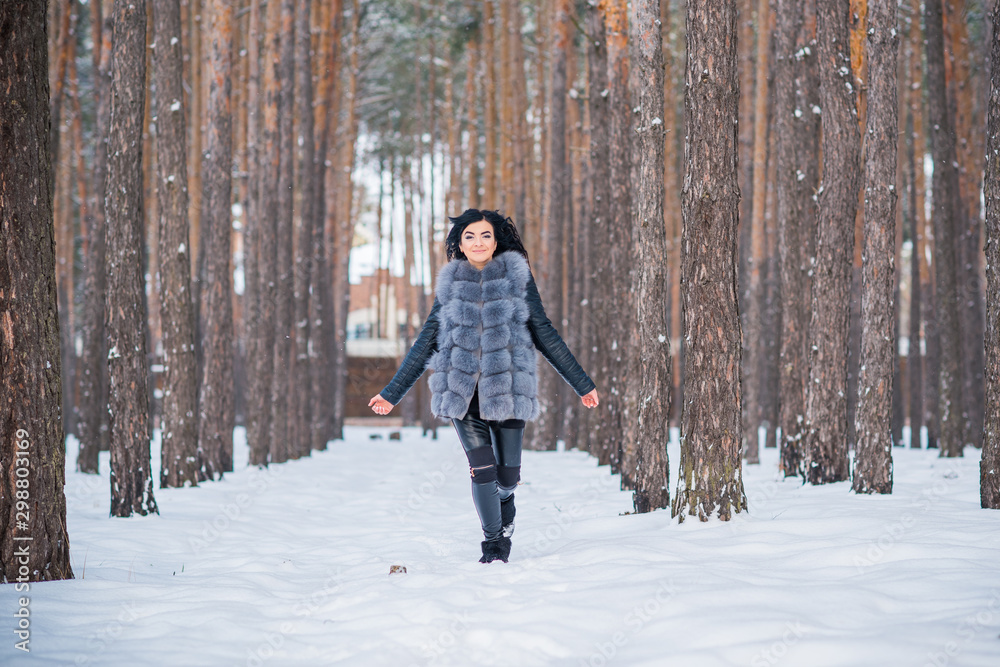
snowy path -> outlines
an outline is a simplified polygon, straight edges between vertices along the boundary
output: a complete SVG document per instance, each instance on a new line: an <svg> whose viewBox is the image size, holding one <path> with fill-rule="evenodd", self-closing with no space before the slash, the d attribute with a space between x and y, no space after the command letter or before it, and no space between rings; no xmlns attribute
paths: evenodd
<svg viewBox="0 0 1000 667"><path fill-rule="evenodd" d="M67 472L68 523L75 580L31 585L31 654L13 649L14 587L0 586L0 601L8 624L0 650L0 665L294 665L448 665L561 666L870 665L1000 665L1000 513L978 508L978 451L968 450L965 460L938 460L935 452L896 449L895 492L891 497L858 497L844 483L814 488L777 477L775 450L764 450L762 465L744 467L751 512L732 521L676 524L666 512L621 516L632 509L630 493L618 491L618 479L581 452L525 452L511 563L478 564L480 533L470 496L467 466L454 432L442 427L440 440L420 439L417 429L404 429L402 442L368 438L390 429L349 427L346 438L326 452L264 471L245 468L247 450L238 429L237 472L195 489L155 490L161 516L108 519L108 455L99 478ZM671 445L671 494L675 487L678 449ZM389 576L390 565L404 565L408 573Z"/></svg>

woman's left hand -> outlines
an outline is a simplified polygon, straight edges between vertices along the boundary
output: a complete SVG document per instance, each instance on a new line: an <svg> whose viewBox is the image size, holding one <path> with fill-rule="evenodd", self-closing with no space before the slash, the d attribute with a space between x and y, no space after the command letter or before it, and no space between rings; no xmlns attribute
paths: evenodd
<svg viewBox="0 0 1000 667"><path fill-rule="evenodd" d="M595 408L599 403L598 394L596 388L588 393L581 397L581 400L584 405L589 408Z"/></svg>

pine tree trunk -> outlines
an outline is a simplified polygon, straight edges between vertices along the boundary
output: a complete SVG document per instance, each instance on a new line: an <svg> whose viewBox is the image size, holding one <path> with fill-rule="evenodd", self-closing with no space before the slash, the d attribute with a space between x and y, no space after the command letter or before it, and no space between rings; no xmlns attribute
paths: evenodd
<svg viewBox="0 0 1000 667"><path fill-rule="evenodd" d="M589 205L590 214L587 229L590 250L588 262L591 288L587 308L594 333L588 342L595 350L591 358L592 379L598 387L608 387L610 348L608 337L596 333L609 331L612 304L608 301L611 266L607 245L610 234L610 185L608 129L608 78L605 26L603 9L588 4L587 14L588 48L588 101L592 195ZM592 421L588 450L603 465L610 463L611 453L608 435L609 417L606 410L601 410Z"/></svg>
<svg viewBox="0 0 1000 667"><path fill-rule="evenodd" d="M923 401L923 421L927 431L928 448L937 448L939 427L938 412L939 405L938 378L940 367L940 351L934 293L935 289L932 266L925 258L934 254L934 236L931 222L925 216L926 182L924 166L927 152L926 144L927 140L924 101L924 35L921 27L922 21L921 0L911 0L910 10L911 20L909 38L911 77L910 104L913 127L911 137L914 156L913 181L915 219L924 245L919 266L921 290L921 318L923 322L924 345L923 366L924 381L922 385Z"/></svg>
<svg viewBox="0 0 1000 667"><path fill-rule="evenodd" d="M923 150L917 151L918 136L917 129L920 124L923 81L923 70L921 66L920 13L918 4L916 10L910 12L905 51L909 65L906 106L907 110L906 140L906 177L908 207L910 212L911 264L910 271L911 287L909 321L909 339L907 364L909 392L910 429L911 433L910 448L921 448L921 434L926 422L925 377L925 353L921 346L921 324L923 317L924 286L927 269L924 256L926 243L922 185L923 181Z"/></svg>
<svg viewBox="0 0 1000 667"><path fill-rule="evenodd" d="M638 241L637 269L631 291L637 295L638 306L639 347L637 351L641 378L633 379L640 384L637 416L638 426L636 453L634 507L639 513L669 507L667 446L668 440L671 374L667 321L666 244L663 216L663 184L664 115L662 39L656 23L660 16L660 0L632 0L629 18L632 62L639 79L636 145L639 161L635 224Z"/></svg>
<svg viewBox="0 0 1000 667"><path fill-rule="evenodd" d="M671 16L670 2L661 0L661 30L664 41L664 100L665 112L664 121L666 129L664 156L664 208L667 237L667 255L668 307L669 337L678 343L672 356L671 389L671 421L678 425L680 398L680 362L682 346L682 322L679 290L680 260L681 253L680 238L682 225L680 209L679 145L678 138L681 133L677 113L678 86L677 72L682 70L673 50L671 35L677 28L672 29L675 20Z"/></svg>
<svg viewBox="0 0 1000 667"><path fill-rule="evenodd" d="M293 184L294 166L293 133L295 54L294 49L294 16L295 4L293 0L282 0L280 20L280 64L278 68L278 78L281 83L277 109L278 119L279 169L277 179L277 221L275 309L274 364L271 400L271 441L270 462L282 462L294 457L295 452L289 440L289 408L295 409L289 396L293 385L291 375L294 369L295 333L293 327L294 292L293 259Z"/></svg>
<svg viewBox="0 0 1000 667"><path fill-rule="evenodd" d="M299 120L297 134L301 151L298 173L299 189L301 199L294 274L295 310L293 320L295 350L294 371L290 391L294 392L295 418L291 426L297 457L309 455L311 448L311 434L308 426L311 422L311 392L308 351L309 325L308 309L312 262L315 244L314 231L317 226L314 209L314 118L312 109L313 97L312 83L310 2L300 2L296 12L296 52L297 74L295 99L297 116Z"/></svg>
<svg viewBox="0 0 1000 667"><path fill-rule="evenodd" d="M343 8L340 0L335 0L324 27L320 61L324 70L319 80L316 133L319 147L315 178L316 198L315 210L316 222L313 238L312 289L309 308L312 402L310 410L312 449L326 450L330 426L330 401L333 395L330 368L329 342L332 338L331 262L333 242L330 236L336 209L328 202L328 181L334 174L325 167L331 153L334 124L337 118L339 88L335 85L340 69L340 38Z"/></svg>
<svg viewBox="0 0 1000 667"><path fill-rule="evenodd" d="M736 282L739 209L737 111L740 92L737 69L736 0L689 0L687 7L687 54L685 112L685 173L682 194L683 231L682 296L684 307L684 338L689 341L685 352L684 403L681 416L681 452L678 487L673 504L673 513L681 522L689 515L706 522L714 514L724 521L747 508L742 480L741 349L741 335Z"/></svg>
<svg viewBox="0 0 1000 667"><path fill-rule="evenodd" d="M111 431L111 515L121 517L158 512L153 493L150 467L149 412L147 338L142 259L143 237L142 127L145 90L146 11L144 0L115 0L113 12L114 25L106 207L108 216L106 277L108 293L105 313L108 345L110 427Z"/></svg>
<svg viewBox="0 0 1000 667"><path fill-rule="evenodd" d="M334 278L332 294L336 302L334 309L334 349L331 355L334 369L333 396L333 412L330 438L343 439L347 368L346 332L350 301L349 276L349 261L354 225L354 202L353 181L354 159L358 127L357 100L360 73L359 54L361 39L361 11L360 0L353 0L351 10L352 22L346 93L344 97L347 106L340 157L337 200L339 209L336 215L339 227L337 234L336 258L333 264ZM432 271L434 266L434 256L431 252L430 257Z"/></svg>
<svg viewBox="0 0 1000 667"><path fill-rule="evenodd" d="M106 340L104 324L104 306L106 295L106 278L105 273L106 243L105 190L108 154L104 139L107 135L110 111L110 66L112 25L110 14L101 14L99 1L91 4L93 12L90 19L101 28L95 29L94 44L96 66L94 72L95 120L95 136L92 167L92 201L88 209L91 215L87 221L87 235L89 240L84 261L85 271L81 329L82 347L80 374L80 397L77 436L80 442L76 468L78 472L98 474L99 451L106 449L109 432L107 407L108 403L108 390Z"/></svg>
<svg viewBox="0 0 1000 667"><path fill-rule="evenodd" d="M763 365L763 322L766 290L761 276L765 261L765 209L767 150L768 40L765 28L768 22L768 0L759 0L757 11L758 35L756 53L752 167L752 196L750 217L745 219L750 228L750 249L747 270L747 306L745 318L744 345L745 355L743 373L744 402L743 447L747 463L759 463L758 428L761 422L762 393L764 389L762 373Z"/></svg>
<svg viewBox="0 0 1000 667"><path fill-rule="evenodd" d="M246 212L243 239L244 291L243 300L243 333L245 349L244 364L246 378L244 423L247 442L250 447L250 461L252 465L260 465L259 443L264 439L260 430L262 420L260 379L259 372L261 365L260 286L260 260L259 241L262 212L261 192L265 186L267 172L263 163L260 143L261 127L261 104L260 93L261 75L260 40L261 12L259 0L251 0L247 36L247 56L248 62L246 136L247 167Z"/></svg>
<svg viewBox="0 0 1000 667"><path fill-rule="evenodd" d="M869 5L868 58L868 83L865 160L865 213L862 303L862 339L856 420L857 448L854 465L853 488L856 493L892 493L892 435L893 363L895 356L895 313L894 302L896 195L895 189L898 116L896 74L897 37L895 0L872 0Z"/></svg>
<svg viewBox="0 0 1000 667"><path fill-rule="evenodd" d="M991 93L989 97L986 139L986 165L984 179L984 190L986 209L986 227L987 306L985 354L986 358L986 417L980 467L981 493L982 508L1000 509L1000 32L994 32L991 46ZM1000 0L994 0L992 19L995 31L1000 21Z"/></svg>
<svg viewBox="0 0 1000 667"><path fill-rule="evenodd" d="M946 0L943 4L946 53L946 76L949 110L953 115L958 168L955 201L956 285L959 291L959 315L962 331L961 351L963 392L965 401L966 443L979 447L983 437L984 409L984 330L983 299L980 274L981 239L980 194L983 175L982 167L983 147L980 139L984 121L977 113L973 99L973 85L976 78L971 73L969 35L966 20L968 10L965 0Z"/></svg>
<svg viewBox="0 0 1000 667"><path fill-rule="evenodd" d="M606 390L612 471L624 472L622 458L628 447L626 415L627 401L628 344L635 318L632 302L630 265L634 263L631 209L631 199L632 109L629 85L626 2L622 0L603 0L608 59L609 121L610 208L609 212L610 240L608 251L611 257L610 294L614 297L604 302L613 306L608 334L611 340ZM632 482L623 474L623 488L630 488Z"/></svg>
<svg viewBox="0 0 1000 667"><path fill-rule="evenodd" d="M493 208L499 206L497 195L497 166L496 125L497 121L495 72L497 55L494 34L495 15L494 0L484 0L482 4L483 10L483 21L481 31L481 37L484 51L482 62L484 72L483 83L485 150L485 157L483 173L483 184L484 190L482 198L475 197L473 201L481 202L478 208Z"/></svg>
<svg viewBox="0 0 1000 667"><path fill-rule="evenodd" d="M271 443L271 404L274 361L277 241L277 184L279 168L278 135L278 99L280 87L277 70L279 58L281 2L268 2L263 32L264 45L261 61L263 84L263 145L259 184L260 204L258 208L260 214L257 239L259 289L258 294L258 361L255 386L257 418L256 428L248 431L251 465L264 466L268 465Z"/></svg>
<svg viewBox="0 0 1000 667"><path fill-rule="evenodd" d="M0 59L0 124L4 129L0 136L0 286L0 382L0 548L0 583L18 583L17 591L28 590L22 583L73 578L66 525L65 474L65 435L61 419L62 409L60 346L56 286L55 230L52 210L48 62L46 43L46 2L22 0L0 3L0 34L4 35L4 52Z"/></svg>
<svg viewBox="0 0 1000 667"><path fill-rule="evenodd" d="M569 36L569 0L555 0L553 19L553 39L551 47L551 74L549 90L549 164L547 191L549 213L545 221L547 253L542 263L544 277L538 282L545 304L546 313L557 330L565 330L563 323L563 307L564 233L570 221L571 170L566 158L567 114L567 58L572 46ZM551 367L544 361L540 364L538 392L542 411L534 426L533 449L556 450L557 440L562 436L562 413L568 387Z"/></svg>
<svg viewBox="0 0 1000 667"><path fill-rule="evenodd" d="M939 389L939 443L941 456L952 457L961 456L967 437L964 417L965 407L961 358L961 322L958 311L957 266L958 262L956 204L958 179L953 125L946 100L941 2L937 0L925 0L928 97L928 111L934 161L933 200L937 321L939 334L941 361L937 380Z"/></svg>
<svg viewBox="0 0 1000 667"><path fill-rule="evenodd" d="M907 144L907 191L910 213L911 260L910 265L910 280L909 341L907 359L907 377L909 388L910 448L921 448L921 434L924 423L924 356L921 349L922 289L921 266L925 246L917 206L917 188L915 174L914 142L910 140ZM907 135L913 137L912 107L908 112Z"/></svg>
<svg viewBox="0 0 1000 667"><path fill-rule="evenodd" d="M204 304L203 360L199 412L199 444L202 454L202 473L206 479L221 479L224 473L233 469L233 430L235 423L233 399L233 328L231 250L232 168L232 124L231 97L232 59L232 20L233 8L231 0L213 0L209 4L210 20L208 34L209 58L205 72L209 86L206 146L202 170L202 230L206 245L206 282L202 284L201 298Z"/></svg>
<svg viewBox="0 0 1000 667"><path fill-rule="evenodd" d="M156 138L159 203L158 239L160 263L160 299L164 372L161 426L161 488L197 485L199 465L197 405L198 380L194 344L194 316L190 295L189 229L186 162L186 124L183 104L182 77L182 56L180 40L180 4L178 0L154 0L154 38L156 46L153 50L157 124Z"/></svg>
<svg viewBox="0 0 1000 667"><path fill-rule="evenodd" d="M848 47L849 3L845 0L821 0L817 6L817 40L821 106L822 112L823 182L820 190L815 273L811 298L809 381L806 390L805 447L807 480L815 485L848 479L847 420L849 317L855 222L860 175L860 140L854 108L854 98Z"/></svg>

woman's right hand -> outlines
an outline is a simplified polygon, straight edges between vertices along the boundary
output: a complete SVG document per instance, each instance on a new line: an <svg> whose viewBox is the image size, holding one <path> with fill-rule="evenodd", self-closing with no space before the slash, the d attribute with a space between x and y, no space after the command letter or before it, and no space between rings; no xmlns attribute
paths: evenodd
<svg viewBox="0 0 1000 667"><path fill-rule="evenodd" d="M386 415L392 410L394 406L378 394L370 399L369 405L375 413L382 415Z"/></svg>

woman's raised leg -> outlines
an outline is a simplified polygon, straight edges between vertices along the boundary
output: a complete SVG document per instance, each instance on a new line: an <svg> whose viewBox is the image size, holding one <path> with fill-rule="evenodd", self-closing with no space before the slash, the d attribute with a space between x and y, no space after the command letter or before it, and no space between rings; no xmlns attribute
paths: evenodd
<svg viewBox="0 0 1000 667"><path fill-rule="evenodd" d="M500 501L497 483L497 463L494 453L489 425L476 415L469 413L462 419L451 419L454 425L469 461L473 500L482 525L484 536L487 541L496 540L502 536Z"/></svg>

